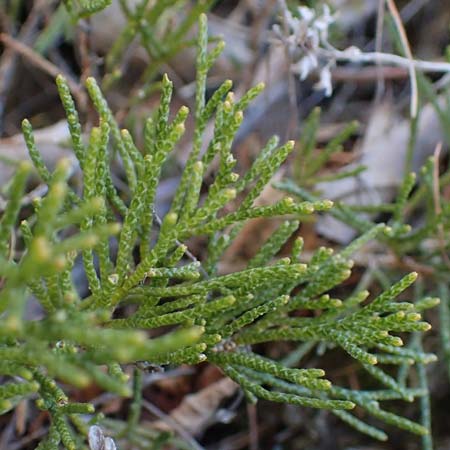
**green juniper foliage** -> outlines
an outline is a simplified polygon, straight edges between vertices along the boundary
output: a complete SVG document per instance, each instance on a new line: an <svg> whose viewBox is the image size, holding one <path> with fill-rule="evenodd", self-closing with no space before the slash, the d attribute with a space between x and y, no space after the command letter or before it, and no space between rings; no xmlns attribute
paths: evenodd
<svg viewBox="0 0 450 450"><path fill-rule="evenodd" d="M382 266L368 267L363 277L367 286L372 280L379 281L381 285L388 286L401 272L402 266L416 266L426 273L428 282L426 284L427 294L440 297L440 302L436 297L416 298L415 309L419 312L439 304L439 331L442 345L441 352L450 376L450 309L448 297L448 276L450 264L448 257L450 246L450 207L441 194L448 185L450 178L450 167L437 159L435 155L428 158L418 174L411 172L411 168L417 130L417 124L412 123L409 146L405 161L405 174L398 189L397 195L392 203L356 205L352 205L337 201L328 213L338 220L363 233L374 228L381 214L387 219L388 230L384 233L379 233L376 237L381 246L395 256L399 267L389 271ZM313 188L316 183L354 176L361 172L363 177L365 168L361 166L351 171L344 171L328 176L320 173L332 153L339 150L339 146L345 141L354 130L354 125L350 124L323 149L318 158L313 157L312 151L315 147L320 115L320 111L316 108L305 121L304 129L300 140L291 178L275 184L278 188L301 201L319 201L322 195ZM446 144L450 144L450 138L447 132L450 119L450 104L447 96L444 105L440 104L430 82L425 76L418 74L420 97L433 105L440 120ZM421 424L429 430L428 435L422 437L423 450L432 450L430 404L424 361L416 361L417 377L424 394L420 400ZM403 385L412 366L405 361L399 361L397 380ZM421 351L422 345L419 335L414 334L407 347ZM378 361L389 363L385 356Z"/></svg>
<svg viewBox="0 0 450 450"><path fill-rule="evenodd" d="M83 448L89 425L98 422L114 431L116 438L144 443L166 438L139 428L142 376L135 368L132 386L128 380L129 364L140 361L169 366L210 361L240 385L250 403L261 399L329 410L351 426L377 439L384 440L387 434L349 412L357 405L376 419L420 435L427 435L428 428L382 408L382 401L409 400L426 395L426 386L410 387L393 377L389 366L418 365L419 372L435 358L417 346L402 348L402 339L396 334L428 331L429 324L421 320L421 311L438 303L434 299L419 302L397 301L397 297L416 280L416 273L409 273L368 303L368 292L359 289L343 300L327 294L351 275L351 254L376 236L390 236L394 230L382 224L374 225L342 252L333 255L332 249L318 248L308 265L299 262L303 242L296 238L290 258L275 258L279 250L296 231L302 217L331 208L332 202L319 200L297 202L288 197L272 205L254 206L255 200L294 147L293 141L280 145L277 138L270 139L247 173L239 178L231 150L233 139L249 103L264 88L260 84L236 100L231 92L231 81L226 81L206 103L205 98L206 75L223 47L221 43L208 52L206 16L199 16L195 126L191 152L169 212L161 219L155 214L155 194L164 163L184 132L188 108L181 107L170 122L169 116L173 83L163 76L161 99L157 113L144 124L144 147L138 150L130 132L120 129L94 78L89 78L85 85L99 116L99 125L91 129L88 143L83 140L77 112L64 77L58 77L57 85L67 116L74 153L84 174L81 194L69 185L69 161L61 160L52 173L47 169L34 143L31 125L24 119L23 132L35 169L48 188L46 196L34 203L34 214L17 225L30 164L22 162L9 188L10 197L0 222L1 291L0 296L0 373L7 381L0 387L0 410L9 413L23 398L29 398L50 415L51 423L47 437L39 444L38 449ZM339 347L356 361L381 389L357 391L332 385L322 369L293 367L317 344L324 349ZM243 270L225 275L216 273L219 259L249 219L284 215L286 219ZM133 397L128 422L113 421L96 416L92 404L71 402L69 386L85 387L93 383L118 396ZM288 355L283 363L253 352L251 345L274 341L301 342L296 356ZM121 159L130 192L129 198L122 197L114 185L110 161L115 154ZM190 257L185 242L196 235L208 238L208 255L201 264ZM72 271L80 254L90 293L82 297L73 282ZM200 196L205 171L215 161L218 167L204 199ZM31 294L42 305L43 314L30 320L25 313ZM214 135L202 154L206 123L213 117L215 121ZM302 309L304 315L292 314Z"/></svg>
<svg viewBox="0 0 450 450"><path fill-rule="evenodd" d="M67 10L72 17L76 20L82 17L87 17L93 14L102 10L111 4L111 0L64 0L63 2Z"/></svg>

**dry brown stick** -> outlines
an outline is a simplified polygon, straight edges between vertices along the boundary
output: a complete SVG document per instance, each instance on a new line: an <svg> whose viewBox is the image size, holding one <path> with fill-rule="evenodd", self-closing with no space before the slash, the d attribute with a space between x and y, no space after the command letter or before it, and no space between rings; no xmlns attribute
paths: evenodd
<svg viewBox="0 0 450 450"><path fill-rule="evenodd" d="M255 404L247 403L247 411L249 426L249 446L250 450L259 450L259 432L257 414L257 408Z"/></svg>
<svg viewBox="0 0 450 450"><path fill-rule="evenodd" d="M3 120L2 120L5 109L5 105L7 100L7 96L14 78L14 74L16 65L15 56L14 52L10 49L5 49L0 60L0 134L3 130Z"/></svg>
<svg viewBox="0 0 450 450"><path fill-rule="evenodd" d="M85 19L85 25L77 27L76 41L78 45L76 47L79 57L81 69L81 74L80 78L83 82L90 76L94 76L98 75L93 71L94 65L93 67L92 60L90 50L90 36L91 28L88 19Z"/></svg>
<svg viewBox="0 0 450 450"><path fill-rule="evenodd" d="M440 141L435 148L433 166L433 193L434 207L436 215L442 214L442 210L440 200L440 194L439 171L439 161L440 155L442 148L442 144ZM443 227L441 222L438 226L438 237L439 247L444 261L446 265L450 268L450 259L448 255L445 250L445 236Z"/></svg>
<svg viewBox="0 0 450 450"><path fill-rule="evenodd" d="M441 61L430 61L414 59L411 61L407 58L395 54L379 52L365 52L356 47L352 46L344 50L340 50L331 46L330 44L329 48L318 48L317 53L319 56L327 59L333 59L337 62L352 62L360 64L364 63L373 64L377 61L385 65L410 68L411 63L417 71L425 72L442 73L449 74L450 72L450 63Z"/></svg>
<svg viewBox="0 0 450 450"><path fill-rule="evenodd" d="M390 12L395 24L400 37L401 42L405 53L409 61L409 66L408 68L410 76L411 88L411 101L410 114L413 119L417 117L418 109L418 87L414 64L413 61L413 57L406 33L405 29L402 22L400 15L396 6L394 0L386 0Z"/></svg>
<svg viewBox="0 0 450 450"><path fill-rule="evenodd" d="M385 9L385 5L384 0L378 0L378 6L376 26L375 47L375 52L382 52L383 36L384 19ZM384 79L381 72L382 67L377 60L376 64L377 82L375 96L375 103L379 103L383 94L385 90L385 86Z"/></svg>
<svg viewBox="0 0 450 450"><path fill-rule="evenodd" d="M361 83L372 83L380 80L401 80L408 77L408 70L401 67L380 66L374 67L369 67L371 66L354 68L346 66L339 66L332 69L332 80L337 81Z"/></svg>
<svg viewBox="0 0 450 450"><path fill-rule="evenodd" d="M33 65L55 78L61 73L61 70L55 65L40 55L25 44L4 33L0 33L0 41L6 46L19 54L28 60ZM87 103L87 98L86 94L80 85L68 75L64 74L67 80L69 86L73 94L76 98L80 108L83 109Z"/></svg>
<svg viewBox="0 0 450 450"><path fill-rule="evenodd" d="M11 49L6 47L0 59L0 132L3 132L3 117L5 110L5 105L7 101L10 90L10 87L13 82L17 64L17 54ZM31 42L41 17L46 7L44 1L36 1L22 26L18 35L19 40L25 43ZM3 10L1 16L3 30L12 33L15 31L13 25L9 23L9 19Z"/></svg>
<svg viewBox="0 0 450 450"><path fill-rule="evenodd" d="M48 432L48 427L44 426L46 427L41 427L34 431L28 434L18 441L14 443L9 443L8 450L20 450L27 446L33 441L45 436Z"/></svg>
<svg viewBox="0 0 450 450"><path fill-rule="evenodd" d="M250 46L253 51L253 59L248 66L243 75L241 85L242 92L249 90L251 88L258 65L265 56L265 52L260 50L260 43L265 42L266 38L262 34L267 32L269 22L272 16L272 12L276 4L276 0L268 0L267 2L263 2L261 9L255 18L250 29Z"/></svg>

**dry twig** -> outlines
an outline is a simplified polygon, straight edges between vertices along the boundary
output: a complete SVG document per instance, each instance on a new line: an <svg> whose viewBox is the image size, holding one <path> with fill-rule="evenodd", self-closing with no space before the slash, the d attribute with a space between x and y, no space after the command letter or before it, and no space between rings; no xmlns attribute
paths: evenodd
<svg viewBox="0 0 450 450"><path fill-rule="evenodd" d="M411 95L410 114L412 119L417 118L418 108L418 97L419 99L417 80L415 72L415 68L413 62L413 56L411 50L404 27L397 8L395 4L394 0L386 0L390 12L400 37L401 42L405 53L408 59L408 68L410 77L411 87Z"/></svg>
<svg viewBox="0 0 450 450"><path fill-rule="evenodd" d="M55 78L61 73L61 69L40 55L25 44L4 33L0 33L0 40L4 45L18 53L27 59L32 64L48 74L54 78ZM87 102L86 94L79 84L74 80L68 74L64 74L68 82L70 88L73 94L77 99L80 108L84 109Z"/></svg>
<svg viewBox="0 0 450 450"><path fill-rule="evenodd" d="M440 155L442 148L442 144L443 143L439 142L436 147L433 160L434 164L433 169L433 193L434 207L436 216L440 216L442 213L440 198L439 167L439 161ZM444 262L450 269L450 259L445 249L445 241L444 228L441 222L438 226L438 238L440 251Z"/></svg>

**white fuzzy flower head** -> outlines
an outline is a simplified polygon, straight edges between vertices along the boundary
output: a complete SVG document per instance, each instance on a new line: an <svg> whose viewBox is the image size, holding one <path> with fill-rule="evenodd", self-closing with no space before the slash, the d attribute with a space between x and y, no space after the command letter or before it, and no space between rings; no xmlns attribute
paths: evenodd
<svg viewBox="0 0 450 450"><path fill-rule="evenodd" d="M299 14L305 21L312 22L315 18L316 15L314 10L305 6L299 6L298 9Z"/></svg>
<svg viewBox="0 0 450 450"><path fill-rule="evenodd" d="M315 70L318 66L318 61L316 56L312 53L307 53L296 63L292 65L292 69L294 73L297 73L302 81L306 79L311 72Z"/></svg>
<svg viewBox="0 0 450 450"><path fill-rule="evenodd" d="M329 6L325 4L320 12L305 6L299 6L295 15L290 11L284 0L280 0L283 22L282 26L276 25L272 28L278 38L284 44L289 55L293 62L290 70L299 75L300 80L304 80L313 72L318 71L320 79L315 88L324 90L326 96L330 96L332 92L331 75L330 67L331 63L328 61L321 61L319 57L319 50L324 47L328 47L328 32L330 25L334 23L335 17L331 12Z"/></svg>
<svg viewBox="0 0 450 450"><path fill-rule="evenodd" d="M332 81L330 67L327 65L321 69L320 74L320 78L318 82L314 85L314 89L319 90L324 90L324 93L326 97L330 97L332 94L333 89L332 86Z"/></svg>
<svg viewBox="0 0 450 450"><path fill-rule="evenodd" d="M328 39L328 30L330 25L334 23L335 19L334 15L331 15L329 6L325 4L323 7L323 13L315 22L315 26L318 30L320 35L321 42L326 42Z"/></svg>

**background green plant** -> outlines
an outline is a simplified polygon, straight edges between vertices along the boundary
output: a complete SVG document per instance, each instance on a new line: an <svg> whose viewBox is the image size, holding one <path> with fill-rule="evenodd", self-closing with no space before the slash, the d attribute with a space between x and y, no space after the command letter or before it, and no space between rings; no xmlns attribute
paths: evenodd
<svg viewBox="0 0 450 450"><path fill-rule="evenodd" d="M449 340L450 313L448 299L450 232L450 208L443 194L449 183L449 166L447 157L439 159L439 153L429 157L417 173L411 171L418 130L418 117L410 120L410 132L408 150L404 161L405 169L395 200L388 203L361 204L353 205L341 200L334 201L334 207L328 212L333 218L362 233L373 228L382 218L389 228L388 232L376 236L380 249L391 255L398 263L396 268L385 267L381 264L368 265L362 276L361 285L366 286L374 281L386 288L410 267L415 266L425 274L416 288L416 297L424 292L440 298L437 321L441 347L438 352L450 377ZM322 181L330 182L350 177L364 178L366 167L360 166L330 174L326 169L332 155L343 150L343 145L359 127L357 123L351 122L321 150L318 157L314 151L317 147L317 134L320 124L321 110L317 108L306 118L297 147L294 152L295 156L289 176L274 185L279 189L301 201L318 201L323 195L315 186ZM417 73L419 92L419 118L424 106L428 103L433 106L441 126L444 145L449 146L448 125L450 119L447 87L439 94L430 79L421 73ZM420 402L422 422L431 430L431 401L429 395L421 398ZM417 374L421 387L427 390L428 381L425 369L419 363ZM401 385L410 376L408 368L403 364L399 368L396 378ZM429 450L434 448L431 434L422 437L422 448ZM421 338L414 334L407 346L422 350ZM399 53L404 53L398 41L397 30L390 23L390 30Z"/></svg>

